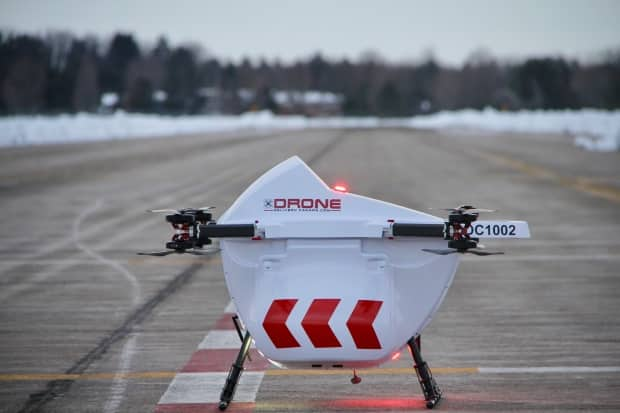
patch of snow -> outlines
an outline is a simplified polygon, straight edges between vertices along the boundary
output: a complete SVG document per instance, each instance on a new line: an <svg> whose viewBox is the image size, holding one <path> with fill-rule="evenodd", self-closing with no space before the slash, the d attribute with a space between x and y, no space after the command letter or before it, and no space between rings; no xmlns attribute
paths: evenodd
<svg viewBox="0 0 620 413"><path fill-rule="evenodd" d="M609 111L589 109L580 110L503 112L492 109L486 109L482 111L468 110L445 112L411 118L409 123L410 127L434 129L464 128L500 132L567 134L574 136L576 145L592 151L615 151L620 149L620 111Z"/></svg>
<svg viewBox="0 0 620 413"><path fill-rule="evenodd" d="M108 107L112 107L116 105L119 101L119 97L117 93L112 92L102 93L101 99L100 101L103 106Z"/></svg>
<svg viewBox="0 0 620 413"><path fill-rule="evenodd" d="M153 92L152 97L153 100L160 103L163 102L164 102L167 100L168 96L166 92L162 90L157 90Z"/></svg>
<svg viewBox="0 0 620 413"><path fill-rule="evenodd" d="M583 110L575 111L536 111L502 112L490 109L481 111L469 110L445 112L409 118L387 119L372 117L338 117L310 118L302 116L277 116L268 111L251 112L236 116L211 115L207 116L167 116L125 113L121 111L106 115L81 113L74 115L44 116L19 116L0 118L0 146L12 146L117 139L250 130L266 131L285 130L297 130L313 128L366 128L399 127L437 129L457 129L471 132L476 131L567 134L575 137L575 144L587 150L596 151L614 151L620 149L620 111Z"/></svg>

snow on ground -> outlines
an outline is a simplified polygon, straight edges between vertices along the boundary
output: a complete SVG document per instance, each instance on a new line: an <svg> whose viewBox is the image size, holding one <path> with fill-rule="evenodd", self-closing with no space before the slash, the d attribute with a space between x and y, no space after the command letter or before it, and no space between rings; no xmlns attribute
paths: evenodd
<svg viewBox="0 0 620 413"><path fill-rule="evenodd" d="M570 135L574 137L576 145L592 151L614 151L620 149L620 111L607 111L587 109L576 111L533 111L503 112L491 109L486 109L482 111L466 110L451 112L441 112L428 116L412 118L409 124L412 127L437 129L454 128L480 129L501 132L546 133L560 133Z"/></svg>
<svg viewBox="0 0 620 413"><path fill-rule="evenodd" d="M308 118L300 116L277 116L267 112L248 113L238 116L181 116L177 117L139 114L130 114L119 112L109 115L86 114L51 116L20 116L0 118L0 147L130 138L165 136L185 134L219 132L293 130L313 128L356 128L401 127L436 129L464 129L469 131L484 130L503 132L546 133L560 133L573 135L577 145L591 151L612 151L620 149L620 111L583 110L575 111L536 111L502 112L491 109L481 111L467 110L439 113L411 118L383 119L374 117L354 118L343 117L321 118Z"/></svg>

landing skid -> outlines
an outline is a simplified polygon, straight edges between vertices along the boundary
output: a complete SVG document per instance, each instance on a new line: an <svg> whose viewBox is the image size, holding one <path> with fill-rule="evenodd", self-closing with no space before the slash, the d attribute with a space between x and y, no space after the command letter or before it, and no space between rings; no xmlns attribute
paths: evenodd
<svg viewBox="0 0 620 413"><path fill-rule="evenodd" d="M420 349L420 338L419 337L412 337L407 343L411 351L414 361L414 367L426 401L426 407L432 409L440 402L442 395L441 391L437 384L427 363L423 360ZM242 344L236 359L232 365L220 396L219 410L223 411L227 409L234 396L236 388L244 368L244 362L249 356L249 352L252 340L250 333L246 331L243 337ZM237 330L241 334L240 329Z"/></svg>
<svg viewBox="0 0 620 413"><path fill-rule="evenodd" d="M243 367L245 360L249 355L249 351L252 340L250 333L246 331L236 360L232 365L220 396L219 410L223 411L226 410L233 398L239 380L244 369Z"/></svg>
<svg viewBox="0 0 620 413"><path fill-rule="evenodd" d="M433 408L440 402L442 395L441 391L437 384L427 363L422 358L420 347L420 336L412 337L407 343L411 351L414 361L414 365L418 379L426 401L426 406L429 410Z"/></svg>

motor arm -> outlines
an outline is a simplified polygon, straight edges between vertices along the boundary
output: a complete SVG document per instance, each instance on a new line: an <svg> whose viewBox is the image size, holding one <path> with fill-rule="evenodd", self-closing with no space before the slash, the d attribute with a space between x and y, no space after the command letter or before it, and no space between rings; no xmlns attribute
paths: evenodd
<svg viewBox="0 0 620 413"><path fill-rule="evenodd" d="M446 224L421 224L399 223L393 223L391 226L391 236L403 236L426 237L432 237L445 238L446 234Z"/></svg>
<svg viewBox="0 0 620 413"><path fill-rule="evenodd" d="M389 237L401 237L405 236L442 238L448 241L448 249L422 249L427 252L439 255L447 255L453 253L473 253L479 255L489 255L502 254L502 252L493 252L477 250L476 248L484 248L479 242L479 238L530 238L529 225L524 221L478 221L479 212L484 212L488 210L481 210L468 206L452 209L447 221L442 224L420 224L392 222L384 234Z"/></svg>
<svg viewBox="0 0 620 413"><path fill-rule="evenodd" d="M214 222L204 225L198 225L197 228L198 240L204 240L212 238L253 238L257 236L257 229L255 224L218 224Z"/></svg>

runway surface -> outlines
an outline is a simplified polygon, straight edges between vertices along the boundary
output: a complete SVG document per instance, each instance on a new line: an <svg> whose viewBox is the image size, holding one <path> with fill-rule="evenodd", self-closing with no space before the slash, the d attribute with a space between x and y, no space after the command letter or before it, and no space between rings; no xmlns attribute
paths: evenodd
<svg viewBox="0 0 620 413"><path fill-rule="evenodd" d="M0 154L0 412L194 412L214 410L203 404L219 394L219 376L200 372L227 370L233 349L227 315L231 310L218 254L207 257L175 256L160 258L136 256L137 251L159 250L171 233L161 217L143 212L150 208L215 205L219 216L257 176L291 155L300 155L328 184L344 178L350 185L350 191L422 210L468 204L500 210L490 218L527 219L534 239L486 243L489 248L506 250L507 256L465 257L443 305L422 337L422 350L446 396L438 411L620 411L620 246L620 155L616 153L589 153L573 147L568 136L466 134L393 129L366 129L213 135L2 149ZM378 369L362 373L362 384L351 385L349 371L273 370L256 358L230 411L425 411L423 399L407 353L400 358Z"/></svg>

